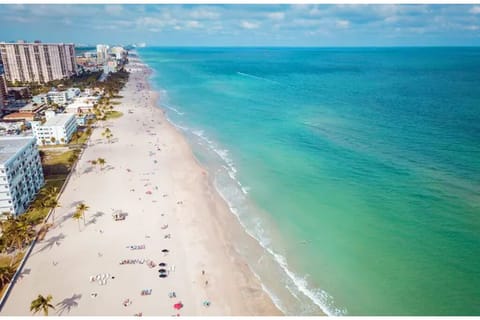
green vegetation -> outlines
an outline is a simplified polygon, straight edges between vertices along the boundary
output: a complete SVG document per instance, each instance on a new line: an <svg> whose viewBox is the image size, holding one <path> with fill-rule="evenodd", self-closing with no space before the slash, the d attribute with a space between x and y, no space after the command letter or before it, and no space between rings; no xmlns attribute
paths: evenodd
<svg viewBox="0 0 480 320"><path fill-rule="evenodd" d="M92 131L90 127L90 126L86 128L88 129L83 130L79 130L73 134L71 140L69 144L72 145L81 145L85 144L91 135Z"/></svg>
<svg viewBox="0 0 480 320"><path fill-rule="evenodd" d="M39 294L37 298L31 302L30 311L31 311L35 314L41 311L43 311L44 316L48 316L49 309L55 309L55 307L50 303L53 299L52 295L49 294L47 297L43 297L43 296Z"/></svg>
<svg viewBox="0 0 480 320"><path fill-rule="evenodd" d="M117 111L113 110L115 111L110 111L106 112L106 118L107 120L112 119L121 118L119 117L123 116L123 113L119 111Z"/></svg>
<svg viewBox="0 0 480 320"><path fill-rule="evenodd" d="M85 217L85 212L90 208L86 204L82 202L83 203L79 203L76 207L76 212L78 212L83 219L84 221L84 225L86 224Z"/></svg>
<svg viewBox="0 0 480 320"><path fill-rule="evenodd" d="M80 149L74 149L63 152L59 152L54 149L43 149L41 156L42 160L43 170L46 180L52 175L68 175L73 165L78 158L79 152L80 154Z"/></svg>
<svg viewBox="0 0 480 320"><path fill-rule="evenodd" d="M31 94L34 95L46 93L53 87L63 86L64 87L77 87L83 90L88 87L97 86L98 81L103 71L99 71L97 72L86 72L72 77L67 79L57 80L52 81L44 84L34 83L24 83L18 82L14 83L10 83L7 85L14 87L21 87L25 86L30 88Z"/></svg>

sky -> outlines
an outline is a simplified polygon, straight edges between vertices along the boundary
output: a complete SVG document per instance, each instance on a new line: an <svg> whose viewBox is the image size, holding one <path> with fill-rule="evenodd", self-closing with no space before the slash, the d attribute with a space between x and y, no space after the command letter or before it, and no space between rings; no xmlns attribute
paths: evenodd
<svg viewBox="0 0 480 320"><path fill-rule="evenodd" d="M44 42L72 42L78 45L103 43L123 45L144 42L149 46L457 46L480 46L480 5L467 4L463 5L399 5L391 4L375 5L357 4L347 5L335 4L277 5L273 4L259 5L213 4L209 5L151 4L130 5L126 4L85 4L81 5L65 4L11 4L2 4L0 8L0 41L37 40Z"/></svg>

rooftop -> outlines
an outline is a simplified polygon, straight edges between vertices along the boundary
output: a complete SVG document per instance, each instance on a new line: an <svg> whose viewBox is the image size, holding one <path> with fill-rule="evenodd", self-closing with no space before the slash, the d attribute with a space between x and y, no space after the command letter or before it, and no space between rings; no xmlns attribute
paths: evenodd
<svg viewBox="0 0 480 320"><path fill-rule="evenodd" d="M74 114L70 114L69 113L65 114L58 114L51 118L46 121L43 125L44 127L49 126L64 126L73 116L74 118Z"/></svg>
<svg viewBox="0 0 480 320"><path fill-rule="evenodd" d="M35 113L29 112L16 112L7 115L3 117L4 120L19 119L33 119L35 115Z"/></svg>
<svg viewBox="0 0 480 320"><path fill-rule="evenodd" d="M13 156L21 149L30 143L35 138L31 136L25 137L0 137L0 165L4 165L6 161L7 161Z"/></svg>
<svg viewBox="0 0 480 320"><path fill-rule="evenodd" d="M45 104L39 104L29 103L23 107L19 109L19 112L28 112L26 113L32 112L36 113L46 108L48 106Z"/></svg>

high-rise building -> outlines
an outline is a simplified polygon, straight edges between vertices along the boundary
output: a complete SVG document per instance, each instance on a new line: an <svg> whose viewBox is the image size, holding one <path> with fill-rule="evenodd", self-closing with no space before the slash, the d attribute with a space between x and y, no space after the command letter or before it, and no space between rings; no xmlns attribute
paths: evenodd
<svg viewBox="0 0 480 320"><path fill-rule="evenodd" d="M8 92L6 84L6 81L3 73L0 73L0 111L3 111L3 107L7 104L8 97L7 96Z"/></svg>
<svg viewBox="0 0 480 320"><path fill-rule="evenodd" d="M107 61L108 57L108 53L109 45L99 44L96 46L97 56L97 63L99 64L103 64Z"/></svg>
<svg viewBox="0 0 480 320"><path fill-rule="evenodd" d="M34 137L0 137L0 213L9 212L15 216L17 216L25 212L29 205L44 183L44 178L39 154Z"/></svg>
<svg viewBox="0 0 480 320"><path fill-rule="evenodd" d="M77 73L75 58L75 48L74 44L50 44L37 42L33 43L10 43L0 42L0 54L3 60L6 79L12 82L36 82L43 83L59 79L67 78Z"/></svg>

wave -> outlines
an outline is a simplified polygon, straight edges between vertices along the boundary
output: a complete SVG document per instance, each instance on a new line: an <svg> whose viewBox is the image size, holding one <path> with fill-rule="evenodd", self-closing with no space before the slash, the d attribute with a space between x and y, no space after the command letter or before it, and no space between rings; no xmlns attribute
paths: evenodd
<svg viewBox="0 0 480 320"><path fill-rule="evenodd" d="M164 106L171 110L178 114L178 115L182 116L186 113L180 111L173 107L168 105L166 105Z"/></svg>
<svg viewBox="0 0 480 320"><path fill-rule="evenodd" d="M241 72L237 72L237 74L242 76L265 81L277 84L283 84L277 81L262 77L246 73Z"/></svg>
<svg viewBox="0 0 480 320"><path fill-rule="evenodd" d="M237 170L232 159L229 156L229 151L226 149L222 149L218 148L216 144L211 140L207 137L205 135L203 130L191 130L191 132L205 142L206 142L209 148L222 159L226 166L223 166L229 176L240 188L245 195L249 192L250 188L242 184L237 178Z"/></svg>
<svg viewBox="0 0 480 320"><path fill-rule="evenodd" d="M236 215L237 219L248 234L252 237L270 254L293 283L297 289L306 296L325 313L330 316L337 316L346 314L346 310L342 310L334 306L333 299L326 291L319 289L309 289L306 279L299 276L290 270L285 257L277 253L270 247L271 241L264 230L260 219L256 219L255 223L254 232L250 231L240 218L240 214L235 206L218 185L215 185L216 189L228 205L231 211ZM192 130L191 132L208 143L211 148L227 165L223 166L227 171L228 176L237 184L245 195L248 194L248 187L243 187L236 177L237 170L232 160L229 156L228 150L224 149L218 149L213 141L206 137L203 130ZM296 293L287 288L294 296L298 298ZM264 290L271 296L273 301L274 298L268 290ZM283 311L284 307L278 308Z"/></svg>
<svg viewBox="0 0 480 320"><path fill-rule="evenodd" d="M214 185L217 191L227 204L230 210L235 216L247 234L257 241L264 250L270 255L293 284L296 290L293 290L287 284L286 288L291 294L299 300L298 296L296 291L300 292L307 297L326 314L330 316L338 316L347 314L347 310L337 308L333 302L333 297L325 291L321 289L313 289L309 288L306 278L298 275L289 269L286 257L274 251L271 247L271 241L263 227L261 219L257 218L253 221L254 225L253 230L246 225L240 217L241 213L232 201L233 199L225 194L225 190L219 186L216 179ZM228 150L219 148L217 144L206 136L204 130L194 129L179 125L167 117L168 121L181 130L194 135L206 144L211 151L218 155L225 165L222 165L230 179L238 186L244 197L248 194L249 188L241 184L237 177L237 170L232 159L230 158ZM286 309L277 296L275 296L261 281L263 289L271 298L274 303L284 314ZM257 278L259 275L252 271Z"/></svg>

